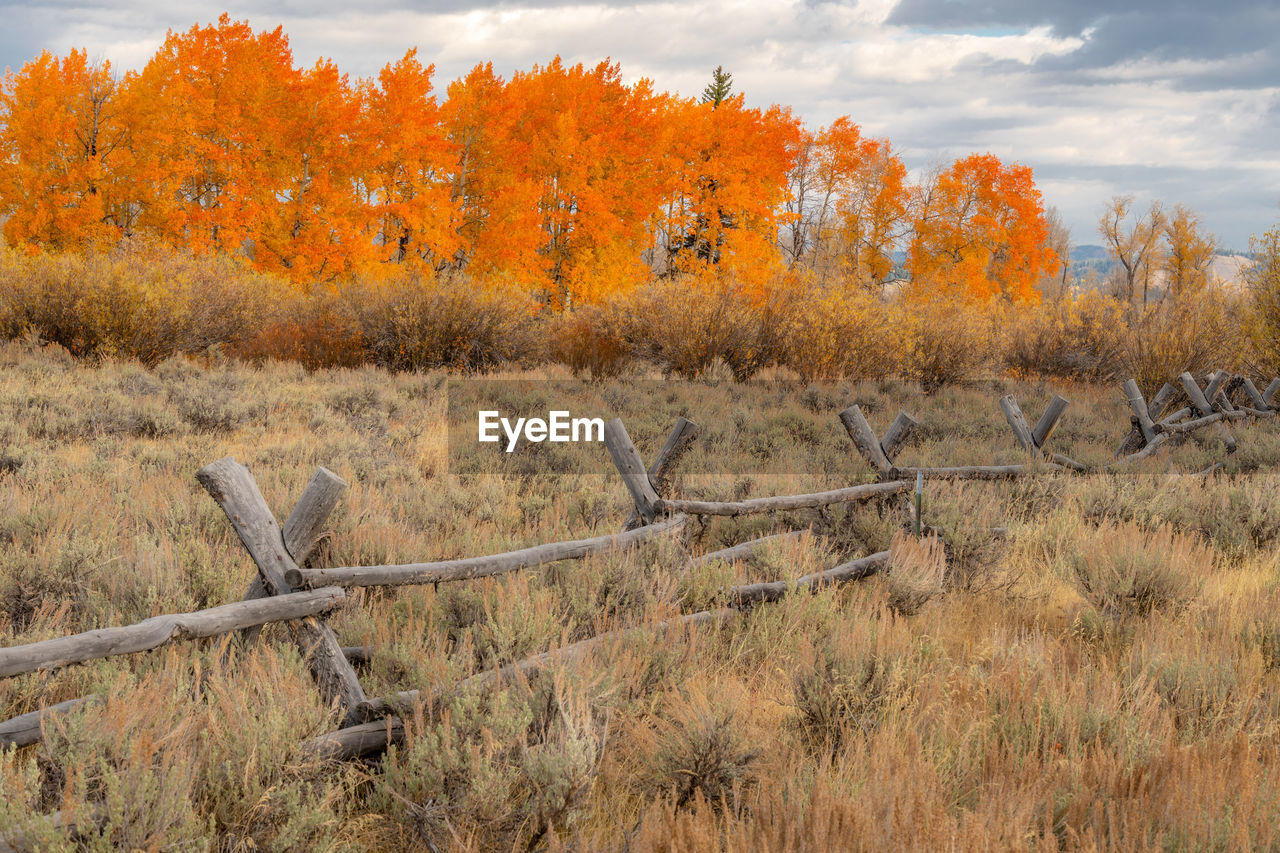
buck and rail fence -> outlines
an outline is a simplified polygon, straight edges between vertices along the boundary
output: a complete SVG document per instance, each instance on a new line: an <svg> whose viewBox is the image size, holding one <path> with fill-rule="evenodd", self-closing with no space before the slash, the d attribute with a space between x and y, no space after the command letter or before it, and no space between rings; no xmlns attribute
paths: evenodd
<svg viewBox="0 0 1280 853"><path fill-rule="evenodd" d="M795 580L756 583L725 588L717 598L727 606L609 632L473 675L441 693L410 690L383 697L366 697L353 665L369 658L368 648L342 647L324 617L345 602L347 588L466 581L635 546L677 533L693 519L711 516L736 516L869 502L906 494L923 479L1001 479L1044 472L1105 473L1123 470L1124 463L1143 459L1199 430L1216 430L1229 454L1237 447L1227 425L1244 419L1271 419L1280 411L1280 377L1261 391L1249 378L1218 371L1198 380L1188 372L1161 388L1148 403L1132 379L1122 386L1133 412L1130 431L1110 465L1092 468L1045 447L1070 403L1056 394L1033 426L1011 394L998 401L1016 441L1029 457L1025 464L946 467L898 467L893 460L919 426L918 421L902 411L879 439L859 406L850 406L838 416L858 452L876 472L876 482L812 493L729 501L688 500L669 496L673 470L700 430L690 419L680 418L651 465L647 468L619 418L605 425L604 443L632 499L632 512L618 533L544 544L495 555L400 565L303 568L347 485L337 475L320 467L283 526L277 522L248 469L228 456L198 470L196 479L222 509L258 570L242 601L190 613L156 616L130 626L105 628L35 643L0 648L0 677L9 677L117 655L138 653L181 640L239 632L247 644L266 623L283 622L301 650L323 699L340 711L341 727L303 742L308 755L338 760L376 755L405 738L403 716L418 706L433 710L451 696L496 687L581 657L615 638L642 633L650 635L722 622L738 612L802 591L859 580L879 572L889 561L890 551L874 553ZM101 700L91 695L44 707L0 723L0 749L38 743L45 720ZM802 533L793 529L688 558L689 565L743 559L767 543ZM1210 476L1224 464L1220 461L1195 475Z"/></svg>

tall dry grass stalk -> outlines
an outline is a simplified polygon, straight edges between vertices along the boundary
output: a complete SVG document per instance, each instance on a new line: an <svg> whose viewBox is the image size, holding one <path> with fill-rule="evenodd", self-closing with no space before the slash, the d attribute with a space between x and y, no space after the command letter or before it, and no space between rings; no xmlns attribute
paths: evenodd
<svg viewBox="0 0 1280 853"><path fill-rule="evenodd" d="M889 593L889 605L895 612L908 616L914 615L927 603L942 592L947 570L947 562L943 542L935 535L927 535L917 539L912 533L899 531L894 536L890 549L889 561L885 571Z"/></svg>

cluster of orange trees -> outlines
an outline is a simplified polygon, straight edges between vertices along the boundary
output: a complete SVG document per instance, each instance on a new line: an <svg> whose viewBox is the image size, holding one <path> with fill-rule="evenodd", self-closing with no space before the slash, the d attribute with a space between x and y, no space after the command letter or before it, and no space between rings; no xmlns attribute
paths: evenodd
<svg viewBox="0 0 1280 853"><path fill-rule="evenodd" d="M728 279L759 292L789 277L873 286L902 275L917 288L1034 299L1034 285L1055 266L1042 204L1029 168L986 155L969 156L913 182L886 140L866 138L848 118L812 132L786 107L748 108L720 72L701 100L659 92L648 79L626 84L616 63L568 67L558 59L504 79L485 63L438 93L430 67L411 51L370 79L352 80L328 60L298 68L283 30L257 31L224 15L217 23L171 34L142 70L121 75L76 50L61 58L48 53L5 75L0 91L0 208L6 243L52 250L103 249L138 236L184 250L240 256L307 289L351 280L464 273L469 281L518 287L552 308L599 301L661 276Z"/></svg>

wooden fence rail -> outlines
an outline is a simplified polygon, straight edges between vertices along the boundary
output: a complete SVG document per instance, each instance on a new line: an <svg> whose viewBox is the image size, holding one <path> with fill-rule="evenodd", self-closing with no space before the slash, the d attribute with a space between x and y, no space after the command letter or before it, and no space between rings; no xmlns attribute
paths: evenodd
<svg viewBox="0 0 1280 853"><path fill-rule="evenodd" d="M341 587L330 587L261 599L233 603L190 613L157 616L129 626L106 628L29 644L0 648L0 677L6 677L114 656L152 650L175 641L215 636L272 622L302 619L330 611L344 602L345 594Z"/></svg>

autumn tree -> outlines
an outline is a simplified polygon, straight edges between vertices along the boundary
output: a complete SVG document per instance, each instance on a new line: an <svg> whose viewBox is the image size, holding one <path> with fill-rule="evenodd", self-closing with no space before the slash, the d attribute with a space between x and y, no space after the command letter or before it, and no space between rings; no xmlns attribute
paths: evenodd
<svg viewBox="0 0 1280 853"><path fill-rule="evenodd" d="M862 285L880 284L888 277L894 265L893 253L904 232L908 196L905 165L893 153L887 141L864 138L858 126L843 116L816 134L807 136L791 176L791 198L788 204L791 266L801 263L823 280L835 275Z"/></svg>
<svg viewBox="0 0 1280 853"><path fill-rule="evenodd" d="M1261 236L1250 239L1254 264L1246 271L1246 281L1253 301L1254 337L1256 348L1255 367L1269 375L1280 373L1280 225L1275 225Z"/></svg>
<svg viewBox="0 0 1280 853"><path fill-rule="evenodd" d="M289 174L295 170L288 118L296 107L301 74L292 65L292 55L282 29L255 34L246 22L232 22L225 13L214 26L194 27L182 34L170 32L160 49L129 86L128 103L135 126L135 179L141 210L138 223L172 243L199 251L249 252L267 212L288 197Z"/></svg>
<svg viewBox="0 0 1280 853"><path fill-rule="evenodd" d="M285 143L280 151L274 187L275 203L265 207L249 232L255 263L261 269L279 272L299 282L325 282L363 270L374 255L374 246L367 236L368 209L355 189L372 159L376 143L360 135L362 106L360 94L330 60L319 60L314 66L296 74L290 82L290 108L276 120Z"/></svg>
<svg viewBox="0 0 1280 853"><path fill-rule="evenodd" d="M1156 201L1152 202L1146 213L1129 222L1134 200L1133 195L1115 196L1108 204L1099 221L1099 232L1112 257L1119 265L1118 293L1131 305L1135 304L1139 282L1142 287L1142 306L1146 307L1153 271L1161 266L1160 240L1165 220L1161 205Z"/></svg>
<svg viewBox="0 0 1280 853"><path fill-rule="evenodd" d="M439 272L457 261L462 242L455 184L472 164L458 156L459 148L446 134L442 112L433 93L434 66L422 66L415 48L395 63L384 66L375 82L364 86L364 108L359 120L366 145L360 187L372 221L372 238L379 261L423 267Z"/></svg>
<svg viewBox="0 0 1280 853"><path fill-rule="evenodd" d="M671 192L659 227L666 256L665 272L732 275L753 286L760 286L781 267L775 240L787 193L787 179L801 148L801 127L788 109L776 106L765 109L746 109L742 94L715 102L672 101L665 115L671 129L671 147L666 158Z"/></svg>
<svg viewBox="0 0 1280 853"><path fill-rule="evenodd" d="M920 295L949 288L979 299L1000 295L1013 300L1038 300L1035 287L1043 273L1057 262L1054 254L1047 244L1048 230L1041 199L1030 168L1019 164L1006 165L990 153L962 158L946 169L939 171L915 191L913 226L907 261L914 291Z"/></svg>
<svg viewBox="0 0 1280 853"><path fill-rule="evenodd" d="M73 50L61 60L46 51L16 72L7 72L0 84L0 211L6 240L13 244L28 243L57 249L106 243L126 234L131 224L132 208L122 193L117 165L126 151L129 124L121 114L118 84L109 63L90 64L85 51Z"/></svg>
<svg viewBox="0 0 1280 853"><path fill-rule="evenodd" d="M1190 299L1203 292L1209 281L1209 272L1217 247L1216 240L1211 236L1202 234L1200 219L1194 212L1178 203L1174 209L1173 216L1165 219L1163 226L1165 245L1160 267L1168 294L1175 299Z"/></svg>
<svg viewBox="0 0 1280 853"><path fill-rule="evenodd" d="M449 202L455 213L456 248L449 266L456 270L468 269L474 265L479 272L505 266L501 252L485 246L483 238L493 222L493 209L503 195L506 176L499 154L499 143L514 120L506 108L505 82L493 72L492 63L482 63L448 86L446 100L441 104L439 120L442 133L452 152L452 162L449 168Z"/></svg>
<svg viewBox="0 0 1280 853"><path fill-rule="evenodd" d="M648 223L663 199L662 176L653 167L655 143L662 135L657 112L660 100L646 79L628 87L622 82L619 65L605 61L589 69L580 64L568 68L556 57L550 64L515 74L506 85L493 84L485 73L473 74L466 86L450 90L451 133L458 147L458 172L467 171L462 209L470 230L469 261L478 272L521 280L552 304L561 306L598 299L606 293L631 289L648 274L641 257L649 242ZM482 100L467 90L479 87L486 91Z"/></svg>

